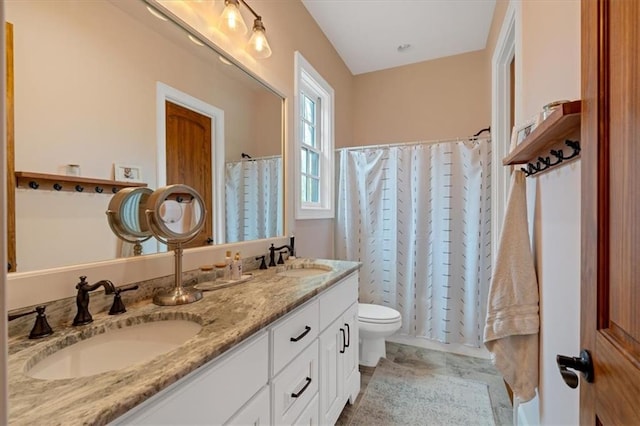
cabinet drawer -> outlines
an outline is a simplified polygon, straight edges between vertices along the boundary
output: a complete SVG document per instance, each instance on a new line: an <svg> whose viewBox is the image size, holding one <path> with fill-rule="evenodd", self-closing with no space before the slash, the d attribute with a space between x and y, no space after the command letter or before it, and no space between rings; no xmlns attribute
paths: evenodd
<svg viewBox="0 0 640 426"><path fill-rule="evenodd" d="M268 381L268 336L266 332L248 342L201 367L163 391L159 393L117 420L113 424L170 425L221 424L225 422L256 394Z"/></svg>
<svg viewBox="0 0 640 426"><path fill-rule="evenodd" d="M259 393L230 420L225 423L225 425L266 425L270 424L270 396L269 387L265 386Z"/></svg>
<svg viewBox="0 0 640 426"><path fill-rule="evenodd" d="M282 369L287 364L314 340L318 337L319 326L319 305L317 299L289 314L286 319L276 325L272 328L273 350L273 376L277 375Z"/></svg>
<svg viewBox="0 0 640 426"><path fill-rule="evenodd" d="M317 426L319 423L319 408L318 403L319 399L317 394L294 423L295 426Z"/></svg>
<svg viewBox="0 0 640 426"><path fill-rule="evenodd" d="M358 273L353 273L324 293L320 295L319 299L320 305L320 330L324 330L351 305L358 300Z"/></svg>
<svg viewBox="0 0 640 426"><path fill-rule="evenodd" d="M310 401L317 395L318 387L318 344L317 339L309 346L295 359L287 367L287 368L272 381L272 391L274 423L278 425L285 424L292 424L301 414Z"/></svg>

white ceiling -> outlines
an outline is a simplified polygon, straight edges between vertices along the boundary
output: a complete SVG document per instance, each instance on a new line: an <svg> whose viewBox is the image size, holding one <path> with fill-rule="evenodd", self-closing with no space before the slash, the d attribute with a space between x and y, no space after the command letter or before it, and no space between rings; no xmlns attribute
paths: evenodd
<svg viewBox="0 0 640 426"><path fill-rule="evenodd" d="M347 66L354 75L484 49L486 44L496 0L301 0L337 51ZM397 47L404 44L411 44L406 50L399 52Z"/></svg>

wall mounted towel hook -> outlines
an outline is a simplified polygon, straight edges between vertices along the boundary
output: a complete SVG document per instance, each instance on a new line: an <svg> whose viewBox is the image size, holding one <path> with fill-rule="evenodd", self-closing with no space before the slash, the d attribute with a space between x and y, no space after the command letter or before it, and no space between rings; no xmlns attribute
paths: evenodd
<svg viewBox="0 0 640 426"><path fill-rule="evenodd" d="M581 149L579 141L565 140L565 145L572 149L572 153L567 156L566 157L562 149L554 150L550 150L550 155L556 158L556 162L553 162L550 156L545 157L539 156L536 164L528 163L526 168L520 167L527 177L548 169L563 162L564 161L572 159L580 154Z"/></svg>

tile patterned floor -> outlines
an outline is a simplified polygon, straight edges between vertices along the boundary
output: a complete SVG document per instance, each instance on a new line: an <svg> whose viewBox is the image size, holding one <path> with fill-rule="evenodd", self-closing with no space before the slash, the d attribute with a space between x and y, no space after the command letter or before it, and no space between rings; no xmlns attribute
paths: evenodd
<svg viewBox="0 0 640 426"><path fill-rule="evenodd" d="M387 359L403 366L418 369L425 369L437 374L485 382L489 385L489 390L496 426L512 426L512 406L503 380L489 360L431 350L400 344L387 342ZM375 367L361 367L361 389L354 405L347 404L336 424L342 426L348 426L350 421L375 370Z"/></svg>

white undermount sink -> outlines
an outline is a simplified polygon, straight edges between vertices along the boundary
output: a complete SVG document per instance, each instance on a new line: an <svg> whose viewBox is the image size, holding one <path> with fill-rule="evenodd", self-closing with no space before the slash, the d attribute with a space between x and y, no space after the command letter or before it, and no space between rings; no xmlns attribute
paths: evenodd
<svg viewBox="0 0 640 426"><path fill-rule="evenodd" d="M332 269L328 267L316 266L307 266L303 267L296 267L277 272L278 275L288 277L309 277L318 275L325 274L332 271Z"/></svg>
<svg viewBox="0 0 640 426"><path fill-rule="evenodd" d="M162 320L133 325L111 330L88 338L54 352L38 362L25 373L29 376L40 379L60 379L84 377L128 367L151 359L176 348L197 334L202 329L201 325L195 322L186 320Z"/></svg>

